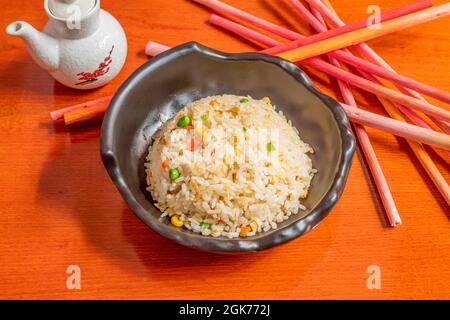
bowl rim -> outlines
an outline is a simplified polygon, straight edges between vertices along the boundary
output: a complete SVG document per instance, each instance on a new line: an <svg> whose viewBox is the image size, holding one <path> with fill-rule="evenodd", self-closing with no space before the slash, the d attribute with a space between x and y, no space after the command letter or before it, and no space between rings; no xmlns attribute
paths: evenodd
<svg viewBox="0 0 450 320"><path fill-rule="evenodd" d="M123 198L135 215L153 230L165 237L185 246L212 252L252 252L270 248L292 240L316 227L331 211L341 196L348 176L355 150L355 139L348 119L344 110L337 101L319 91L303 70L287 60L260 53L244 53L230 54L215 50L195 42L188 42L164 52L145 63L130 75L114 94L104 118L101 130L100 147L101 158L108 173ZM199 54L209 58L214 58L227 61L261 61L276 65L289 74L309 91L320 99L329 109L335 119L342 140L340 161L332 185L316 206L305 216L288 226L273 231L256 239L244 239L238 238L228 239L208 237L188 232L180 232L162 223L139 204L133 194L127 186L119 168L117 159L114 150L114 123L125 95L142 74L189 54Z"/></svg>

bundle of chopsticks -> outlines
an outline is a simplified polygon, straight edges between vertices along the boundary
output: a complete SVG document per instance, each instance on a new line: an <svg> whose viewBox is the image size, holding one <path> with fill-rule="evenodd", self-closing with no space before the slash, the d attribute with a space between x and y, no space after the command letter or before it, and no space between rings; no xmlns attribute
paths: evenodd
<svg viewBox="0 0 450 320"><path fill-rule="evenodd" d="M387 182L379 163L364 126L376 128L405 138L419 161L448 204L450 206L450 188L443 176L422 144L450 151L450 112L426 101L422 94L450 104L450 93L398 74L373 50L364 42L377 37L450 15L450 3L433 7L432 0L422 0L391 10L380 15L380 22L376 25L368 25L367 19L346 25L339 17L328 0L306 0L307 6L297 0L287 0L298 13L317 33L308 37L250 14L217 0L191 0L211 9L221 15L212 14L209 19L210 24L215 25L261 46L263 53L277 56L315 69L336 78L343 102L341 104L354 126L354 130L373 178L388 219L389 225L395 227L402 223ZM111 97L105 97L100 99L69 107L52 112L51 116L53 120L63 119L67 125L80 123L88 120L102 118ZM377 96L390 118L375 114L358 108L350 86L364 90ZM150 41L145 48L147 54L152 57L171 48L164 45ZM257 31L259 29L285 39L284 43ZM384 84L388 80L399 89L397 91ZM347 71L348 66L354 67L355 73ZM255 27L249 28L241 23Z"/></svg>

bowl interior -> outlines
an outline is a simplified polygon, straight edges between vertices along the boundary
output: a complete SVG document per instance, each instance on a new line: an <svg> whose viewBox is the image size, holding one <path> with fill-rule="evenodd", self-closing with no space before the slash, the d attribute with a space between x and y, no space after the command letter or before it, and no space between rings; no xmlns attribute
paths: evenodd
<svg viewBox="0 0 450 320"><path fill-rule="evenodd" d="M161 126L161 113L168 119L188 103L203 97L221 94L250 95L258 100L267 95L272 101L287 117L298 130L303 141L311 145L316 152L312 157L313 165L318 171L313 180L309 195L304 203L308 209L304 212L292 216L278 227L283 229L309 214L321 201L332 185L340 165L342 154L342 139L338 124L329 106L307 87L277 65L267 61L238 59L225 60L220 57L196 52L190 52L186 54L180 53L178 57L165 64L164 59L155 62L151 68L141 67L120 89L113 102L113 109L106 119L109 130L113 136L109 139L112 143L111 148L116 160L117 169L124 185L143 209L143 220L156 219L160 216L161 212L153 206L150 194L146 192L144 162L152 136ZM269 231L248 239L264 237L275 231ZM168 225L160 228L168 228L181 232ZM184 233L191 233L186 230L180 230Z"/></svg>

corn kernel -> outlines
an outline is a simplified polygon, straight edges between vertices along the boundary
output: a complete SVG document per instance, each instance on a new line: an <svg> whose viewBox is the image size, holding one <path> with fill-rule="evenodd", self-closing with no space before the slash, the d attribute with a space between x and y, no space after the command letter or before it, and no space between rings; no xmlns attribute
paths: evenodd
<svg viewBox="0 0 450 320"><path fill-rule="evenodd" d="M256 232L258 227L257 223L254 221L253 220L250 224L250 226L252 230L252 231Z"/></svg>
<svg viewBox="0 0 450 320"><path fill-rule="evenodd" d="M270 106L272 105L271 102L270 98L269 97L265 97L262 99L264 103Z"/></svg>
<svg viewBox="0 0 450 320"><path fill-rule="evenodd" d="M196 133L201 136L202 136L203 138L205 129L202 127L199 127L195 128L195 133Z"/></svg>
<svg viewBox="0 0 450 320"><path fill-rule="evenodd" d="M173 215L170 220L173 225L177 227L182 227L183 225L183 221L180 220L178 215Z"/></svg>

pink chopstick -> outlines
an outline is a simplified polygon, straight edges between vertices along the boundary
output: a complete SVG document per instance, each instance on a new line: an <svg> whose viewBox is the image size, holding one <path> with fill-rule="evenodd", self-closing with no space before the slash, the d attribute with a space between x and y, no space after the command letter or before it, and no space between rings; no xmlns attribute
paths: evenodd
<svg viewBox="0 0 450 320"><path fill-rule="evenodd" d="M380 165L377 157L364 126L354 123L354 130L362 150L368 167L374 180L375 185L379 195L387 217L388 222L391 227L395 227L401 225L402 221L390 190L389 185ZM311 24L317 31L327 29L325 22L319 11L313 9L311 14L306 8L302 6L299 11L303 18ZM350 106L357 107L356 101L348 85L344 82L340 80L337 80L340 91L345 103ZM334 57L329 57L330 63L341 69L340 63ZM313 19L315 15L316 19Z"/></svg>
<svg viewBox="0 0 450 320"><path fill-rule="evenodd" d="M355 108L351 106L343 104L344 109L349 112L349 117L352 121L388 132L404 138L431 145L438 146L445 149L450 149L450 140L448 135L438 132L399 121L360 109ZM156 54L159 54L171 48L152 41L147 44L147 47L153 47L149 50Z"/></svg>
<svg viewBox="0 0 450 320"><path fill-rule="evenodd" d="M336 67L316 57L302 60L302 63L310 65L326 73L372 93L383 96L393 101L409 108L413 108L446 120L450 120L450 112L446 110L412 97L406 95L394 90L365 79L354 74ZM237 34L244 36L243 33L246 28L236 23L212 14L210 22L214 24L222 27ZM264 38L258 37L257 41L267 46L270 46L279 42L264 36ZM250 38L253 35L255 31L251 33L245 31Z"/></svg>
<svg viewBox="0 0 450 320"><path fill-rule="evenodd" d="M296 39L297 33L285 28L281 27L277 25L266 21L262 19L249 14L247 12L240 10L222 2L214 0L191 0L208 7L218 12L230 15L243 20L247 21L253 25L263 28L265 26L269 26L271 30L275 30L277 34L284 38L292 40Z"/></svg>
<svg viewBox="0 0 450 320"><path fill-rule="evenodd" d="M432 6L433 4L432 0L420 0L385 12L380 14L380 22L388 21L407 14L421 10ZM366 18L356 22L345 25L341 27L329 30L315 34L311 36L308 36L306 44L315 42L333 37L339 35L363 28L367 27L367 20ZM320 20L319 16L313 11L317 9L312 8L312 11L318 20ZM316 12L320 14L319 10Z"/></svg>
<svg viewBox="0 0 450 320"><path fill-rule="evenodd" d="M450 112L446 110L394 90L368 80L349 72L330 65L319 59L310 58L300 62L306 64L342 80L350 83L355 86L370 92L384 97L392 101L400 104L409 108L413 108L420 111L447 121L450 121Z"/></svg>
<svg viewBox="0 0 450 320"><path fill-rule="evenodd" d="M303 41L307 41L308 38L272 23L252 15L216 0L194 0L194 1L202 4L214 10L237 18L259 27L265 30L276 34L287 39L293 40L296 39ZM403 8L401 13L410 13L415 10L427 7L430 3L427 1L421 1L418 5L401 7ZM444 129L449 129L446 121L441 120L435 117L432 117L433 121L442 129L448 133L450 132ZM424 100L415 96L417 99L422 100L422 103L426 103ZM412 115L412 113L408 111L408 115ZM406 88L402 90L410 90ZM415 117L416 121L419 118ZM358 59L356 56L354 59ZM375 67L379 67L376 64ZM419 124L417 121L415 123Z"/></svg>
<svg viewBox="0 0 450 320"><path fill-rule="evenodd" d="M355 59L353 55L347 53L341 50L330 53L330 55L336 57L342 62L344 62L357 68L357 69L365 71L391 81L397 85L409 88L415 90L424 94L428 96L442 101L446 103L450 103L450 94L445 91L398 74L387 69L378 67L374 64L365 60L359 58Z"/></svg>
<svg viewBox="0 0 450 320"><path fill-rule="evenodd" d="M291 40L298 40L298 33L272 23L260 18L254 16L248 13L217 0L192 0L192 1L208 7L213 10L222 14L229 15L248 22L256 26L266 30L270 29L273 33L277 34L286 39ZM427 8L432 6L432 0L421 0L416 2L394 9L381 15L381 21L386 21L423 9ZM335 29L319 34L311 36L311 42L309 44L360 29L366 26L366 20L362 20L350 25Z"/></svg>
<svg viewBox="0 0 450 320"><path fill-rule="evenodd" d="M417 91L444 102L446 103L450 103L450 93L407 77L403 76L384 68L381 68L377 65L350 54L342 50L332 51L326 54L336 58L340 61L344 62L359 69L381 77L390 81L398 85L406 87ZM264 50L261 52L268 54L277 54L292 49L293 46L298 47L303 45L307 42L302 39L283 45L281 45ZM298 2L293 2L297 4L297 10L299 7ZM310 39L310 37L304 39Z"/></svg>
<svg viewBox="0 0 450 320"><path fill-rule="evenodd" d="M95 105L102 104L107 104L111 101L112 97L113 96L108 96L99 99L88 101L84 103L79 104L67 107L57 110L50 112L50 115L53 120L58 120L63 118L65 113L71 112L77 110L89 108Z"/></svg>
<svg viewBox="0 0 450 320"><path fill-rule="evenodd" d="M419 161L430 177L449 206L450 204L450 188L446 181L422 145L410 139L406 142L408 142ZM409 126L401 116L401 114L393 114L402 121L398 122L402 124L398 126ZM363 73L369 80L373 81L377 81L372 75ZM356 116L356 114L348 113L349 117L353 122L357 122L359 120L351 118ZM445 135L442 135L443 139L448 142L449 141L449 137ZM423 130L427 130L429 132L436 132L428 129L416 127ZM388 109L386 110L390 113L395 111L395 109L391 111ZM355 112L360 112L364 110L362 110L356 109ZM373 125L375 128L376 124L367 124L368 126ZM350 106L343 106L344 108L347 107L347 112L349 112L348 107ZM239 29L235 27L235 31L239 31ZM397 120L386 118L390 120L397 121ZM246 27L240 26L242 28ZM384 101L383 104L384 107Z"/></svg>
<svg viewBox="0 0 450 320"><path fill-rule="evenodd" d="M383 68L395 73L395 70L365 43L363 43L356 46L355 47L359 52L371 62ZM335 27L340 27L345 26L345 23L325 6L321 1L317 0L307 0L310 5L315 8ZM450 133L450 124L447 122L435 117L431 117L434 122L446 133ZM403 92L419 100L426 101L419 93L407 88L400 86L396 86Z"/></svg>
<svg viewBox="0 0 450 320"><path fill-rule="evenodd" d="M450 205L450 187L445 179L422 145L407 141L419 161L441 194L444 198L448 205ZM381 57L366 44L363 43L357 46L361 54L382 66L393 71L394 71ZM312 7L321 8L320 12L326 12L330 20L337 25L345 23L341 20L340 20L336 13L329 9L319 1L318 4L315 0L316 5L313 4ZM424 100L418 93L408 89L402 88L404 92ZM448 127L448 123L439 123L440 119L434 119L436 123L444 128ZM329 4L330 8L331 4Z"/></svg>
<svg viewBox="0 0 450 320"><path fill-rule="evenodd" d="M280 44L279 42L265 35L248 28L241 31L240 36L251 39L256 42L257 42L266 46L276 46ZM219 16L212 14L209 19L209 21L211 24L220 26L226 29L233 29L234 23Z"/></svg>
<svg viewBox="0 0 450 320"><path fill-rule="evenodd" d="M289 0L290 2L297 10L302 17L311 24L316 31L320 32L324 32L327 28L324 23L320 23L324 20L321 14L315 7L312 7L312 11L319 15L320 19L317 18L310 13L303 4L296 0ZM413 111L398 104L394 105L400 110L414 123L425 128L432 129L431 126ZM367 79L379 85L383 85L378 80L370 74L369 74L359 69L357 70ZM338 51L344 55L352 56L351 52L347 50ZM363 62L367 62L365 60L359 59Z"/></svg>

